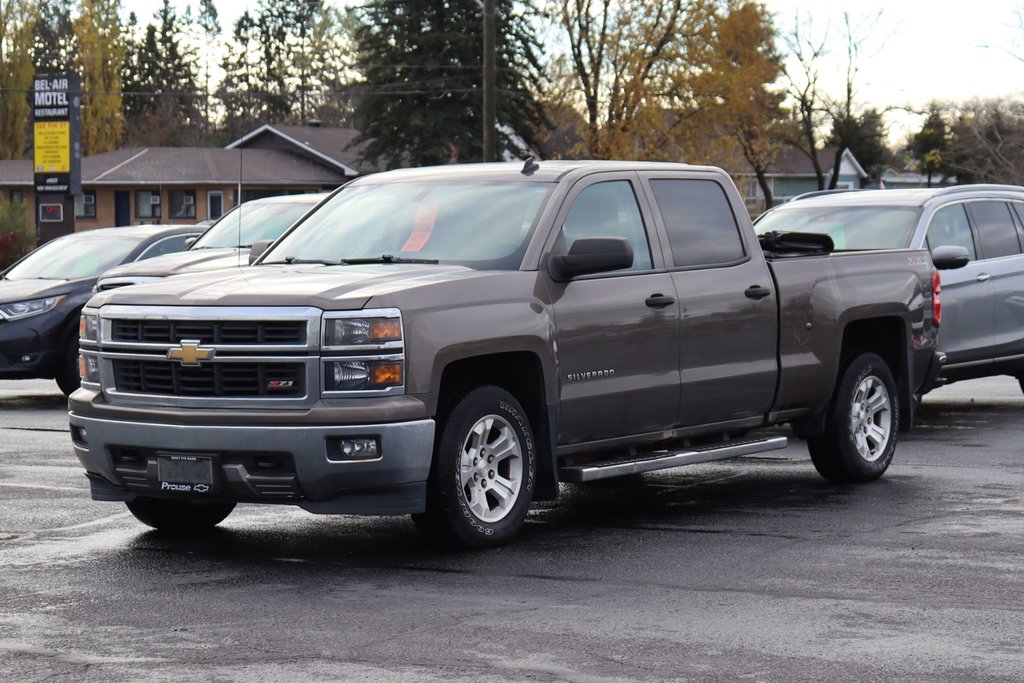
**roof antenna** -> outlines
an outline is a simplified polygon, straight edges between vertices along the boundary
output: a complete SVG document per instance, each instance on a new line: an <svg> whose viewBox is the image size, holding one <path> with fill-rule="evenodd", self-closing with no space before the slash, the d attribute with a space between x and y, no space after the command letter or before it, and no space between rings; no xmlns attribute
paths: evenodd
<svg viewBox="0 0 1024 683"><path fill-rule="evenodd" d="M521 173L528 176L533 174L537 170L540 168L535 156L531 155L525 160L523 168L521 169Z"/></svg>

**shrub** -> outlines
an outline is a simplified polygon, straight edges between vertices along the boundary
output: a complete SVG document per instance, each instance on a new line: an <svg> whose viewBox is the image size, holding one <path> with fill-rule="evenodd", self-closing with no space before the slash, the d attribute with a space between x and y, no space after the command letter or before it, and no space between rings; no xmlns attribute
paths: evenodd
<svg viewBox="0 0 1024 683"><path fill-rule="evenodd" d="M6 201L0 198L0 270L5 269L33 248L35 243L34 229L26 223L26 209L24 203Z"/></svg>

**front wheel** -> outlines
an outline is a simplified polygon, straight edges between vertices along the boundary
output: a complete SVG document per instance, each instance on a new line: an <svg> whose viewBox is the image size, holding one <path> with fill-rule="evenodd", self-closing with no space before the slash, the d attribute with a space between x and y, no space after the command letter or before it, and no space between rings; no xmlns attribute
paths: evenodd
<svg viewBox="0 0 1024 683"><path fill-rule="evenodd" d="M853 358L845 367L835 392L823 436L808 439L808 449L815 468L824 478L836 483L869 481L881 477L891 462L896 447L899 413L895 382L890 369L882 358L872 353L864 353Z"/></svg>
<svg viewBox="0 0 1024 683"><path fill-rule="evenodd" d="M512 539L521 527L529 508L535 485L536 461L535 442L529 421L521 405L509 392L497 386L484 386L468 391L442 420L428 482L426 512L412 516L418 527L435 539L464 547L483 548L501 545Z"/></svg>
<svg viewBox="0 0 1024 683"><path fill-rule="evenodd" d="M203 533L211 529L225 519L234 510L235 502L225 502L191 501L140 497L126 503L127 508L141 522L160 531L182 535Z"/></svg>

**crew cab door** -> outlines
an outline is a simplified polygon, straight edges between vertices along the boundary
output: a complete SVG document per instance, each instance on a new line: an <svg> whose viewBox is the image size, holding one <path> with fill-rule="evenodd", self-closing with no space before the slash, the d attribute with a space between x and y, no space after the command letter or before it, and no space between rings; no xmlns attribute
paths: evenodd
<svg viewBox="0 0 1024 683"><path fill-rule="evenodd" d="M566 254L576 239L595 237L627 238L635 256L630 269L580 276L568 282L559 282L543 272L550 295L556 324L556 345L560 390L558 444L570 444L663 430L674 426L678 411L678 308L671 278L665 271L658 242L652 239L650 208L638 200L637 176L632 173L603 173L583 179L570 191L557 217L555 233L549 237L547 250L551 255Z"/></svg>
<svg viewBox="0 0 1024 683"><path fill-rule="evenodd" d="M777 305L775 288L761 250L744 215L745 233L736 214L744 208L731 200L715 175L679 173L641 173L654 206L655 220L664 237L665 257L680 305L679 325L681 392L680 426L691 426L740 421L766 415L772 406L777 378Z"/></svg>

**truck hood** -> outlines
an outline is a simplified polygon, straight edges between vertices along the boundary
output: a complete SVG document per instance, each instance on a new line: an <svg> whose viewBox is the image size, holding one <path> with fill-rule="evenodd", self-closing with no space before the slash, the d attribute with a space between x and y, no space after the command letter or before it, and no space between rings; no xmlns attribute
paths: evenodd
<svg viewBox="0 0 1024 683"><path fill-rule="evenodd" d="M363 308L372 297L454 280L469 279L494 274L460 266L421 264L375 264L352 266L288 265L264 265L203 273L181 275L154 282L111 290L97 294L90 302L90 306L114 305L193 306L313 306L327 310L353 310Z"/></svg>
<svg viewBox="0 0 1024 683"><path fill-rule="evenodd" d="M199 249L174 253L118 266L103 273L101 280L114 277L163 277L180 274L207 271L248 265L248 249Z"/></svg>

